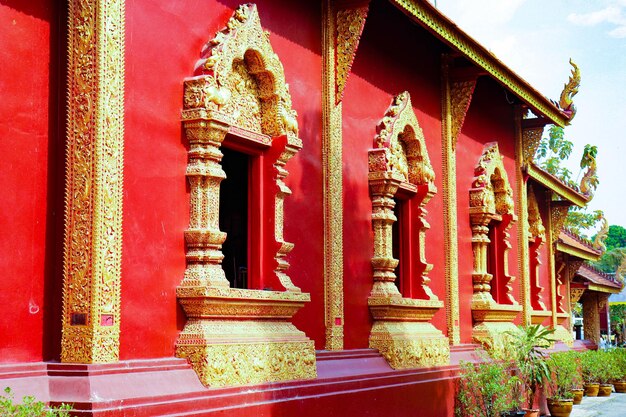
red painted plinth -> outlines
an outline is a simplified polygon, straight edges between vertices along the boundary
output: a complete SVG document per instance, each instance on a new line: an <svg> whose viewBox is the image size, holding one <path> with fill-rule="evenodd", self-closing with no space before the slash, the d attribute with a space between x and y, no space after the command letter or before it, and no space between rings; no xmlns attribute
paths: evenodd
<svg viewBox="0 0 626 417"><path fill-rule="evenodd" d="M360 349L340 352L317 352L318 379L308 381L295 381L222 389L207 389L200 384L195 374L185 361L173 358L156 360L126 361L113 364L94 365L43 363L0 368L0 382L19 388L20 396L29 385L25 381L38 381L38 388L31 384L29 393L45 401L73 403L76 416L130 416L137 417L160 416L299 416L397 416L416 415L449 417L453 415L454 380L458 371L458 365L397 371L390 368L382 357L374 350ZM453 364L461 359L470 361L474 356L474 345L467 345L452 349Z"/></svg>

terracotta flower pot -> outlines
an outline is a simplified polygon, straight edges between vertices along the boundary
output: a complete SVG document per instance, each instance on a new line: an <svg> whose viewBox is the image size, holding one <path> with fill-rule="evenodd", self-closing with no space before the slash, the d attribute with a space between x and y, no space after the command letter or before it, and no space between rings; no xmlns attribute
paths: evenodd
<svg viewBox="0 0 626 417"><path fill-rule="evenodd" d="M584 389L572 389L572 392L574 396L573 399L573 404L576 405L580 404L582 402L584 391Z"/></svg>
<svg viewBox="0 0 626 417"><path fill-rule="evenodd" d="M608 384L600 384L599 389L598 395L599 397L603 397L610 396L612 392L613 386L614 385Z"/></svg>
<svg viewBox="0 0 626 417"><path fill-rule="evenodd" d="M538 409L523 409L524 412L525 410L525 417L539 417L539 414L540 410Z"/></svg>
<svg viewBox="0 0 626 417"><path fill-rule="evenodd" d="M618 381L614 382L615 391L618 393L626 393L626 381Z"/></svg>
<svg viewBox="0 0 626 417"><path fill-rule="evenodd" d="M547 401L547 405L549 410L552 417L569 417L573 407L573 399L560 399L549 398Z"/></svg>
<svg viewBox="0 0 626 417"><path fill-rule="evenodd" d="M598 396L599 387L599 383L590 383L584 385L585 393L586 396L590 397L594 397Z"/></svg>

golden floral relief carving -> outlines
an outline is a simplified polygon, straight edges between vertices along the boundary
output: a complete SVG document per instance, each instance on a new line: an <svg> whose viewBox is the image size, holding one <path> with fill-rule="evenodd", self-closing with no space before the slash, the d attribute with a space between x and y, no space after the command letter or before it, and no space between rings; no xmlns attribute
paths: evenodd
<svg viewBox="0 0 626 417"><path fill-rule="evenodd" d="M311 298L294 285L287 272L289 266L286 257L294 245L284 240L284 198L292 193L284 181L287 175L286 164L302 148L302 142L296 135L298 131L295 111L291 107L291 101L282 65L271 47L268 34L263 31L255 4L247 4L239 7L224 29L204 47L196 76L185 80L182 118L184 131L189 144L189 160L186 173L190 186L190 224L185 234L187 266L183 281L177 289L177 297L187 316L188 320L176 343L176 356L188 358L204 384L208 386L222 386L316 377L314 343L291 324L292 316ZM264 233L269 233L276 248L274 274L284 291L267 291L231 288L222 268L222 245L227 237L219 228L220 183L226 176L221 166L222 153L220 149L228 132L260 149L271 149L275 159L268 173L274 179L273 196L273 225Z"/></svg>
<svg viewBox="0 0 626 417"><path fill-rule="evenodd" d="M578 303L585 291L585 288L570 288L570 304L572 305L576 305L574 304Z"/></svg>
<svg viewBox="0 0 626 417"><path fill-rule="evenodd" d="M539 146L543 133L544 129L543 125L538 127L522 129L522 142L523 162L526 164L532 162Z"/></svg>
<svg viewBox="0 0 626 417"><path fill-rule="evenodd" d="M61 361L66 362L91 363L117 361L119 357L120 281L122 233L124 97L124 0L112 0L105 3L101 0L79 1L71 0L69 4L68 35L68 101L66 161L63 308Z"/></svg>
<svg viewBox="0 0 626 417"><path fill-rule="evenodd" d="M569 204L561 204L557 201L553 201L550 205L550 228L552 244L554 245L557 241L560 233L564 226L567 216L569 209Z"/></svg>
<svg viewBox="0 0 626 417"><path fill-rule="evenodd" d="M533 187L529 185L528 190L528 233L531 238L541 238L545 239L546 230L543 224L534 190Z"/></svg>
<svg viewBox="0 0 626 417"><path fill-rule="evenodd" d="M353 8L341 9L336 12L335 65L335 105L342 101L345 87L351 68L365 23L368 12L369 5Z"/></svg>
<svg viewBox="0 0 626 417"><path fill-rule="evenodd" d="M466 116L476 84L476 79L472 80L462 81L453 81L450 83L451 103L451 126L453 142L453 149L456 149L456 144Z"/></svg>

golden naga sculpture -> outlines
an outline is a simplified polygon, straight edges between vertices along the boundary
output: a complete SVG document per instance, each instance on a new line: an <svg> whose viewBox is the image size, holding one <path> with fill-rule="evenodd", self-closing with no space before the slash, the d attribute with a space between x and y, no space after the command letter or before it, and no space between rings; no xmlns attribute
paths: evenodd
<svg viewBox="0 0 626 417"><path fill-rule="evenodd" d="M570 120L571 121L575 116L576 112L576 108L573 102L573 98L578 92L581 80L580 73L578 66L574 63L571 57L569 61L572 66L571 75L568 82L565 84L558 103L563 112L567 114Z"/></svg>
<svg viewBox="0 0 626 417"><path fill-rule="evenodd" d="M602 227L600 231L596 235L593 242L593 248L600 251L605 252L606 248L605 241L608 236L609 230L609 224L602 211L599 211L598 215L597 215L596 219L602 221Z"/></svg>
<svg viewBox="0 0 626 417"><path fill-rule="evenodd" d="M599 183L597 175L597 167L596 162L597 148L596 146L586 145L583 154L580 165L581 168L588 168L582 178L579 186L580 190L585 196L592 197Z"/></svg>

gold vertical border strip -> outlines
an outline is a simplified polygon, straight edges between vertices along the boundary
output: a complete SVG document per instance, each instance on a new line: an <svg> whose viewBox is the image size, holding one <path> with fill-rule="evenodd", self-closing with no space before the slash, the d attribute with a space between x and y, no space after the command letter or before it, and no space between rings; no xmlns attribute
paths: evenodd
<svg viewBox="0 0 626 417"><path fill-rule="evenodd" d="M555 258L556 239L558 239L553 235L559 233L556 229L555 231L552 223L554 220L552 214L553 207L552 206L552 192L548 191L546 200L548 203L548 212L549 214L546 219L548 223L546 229L547 233L549 233L548 246L548 265L550 276L550 288L551 310L552 328L556 328L557 324L556 292L556 281Z"/></svg>
<svg viewBox="0 0 626 417"><path fill-rule="evenodd" d="M529 236L529 232L526 226L528 223L528 199L526 182L524 181L522 169L524 162L524 149L522 125L522 116L523 108L516 106L515 111L515 143L516 169L517 215L519 220L518 225L518 266L520 278L520 295L522 307L522 325L526 326L531 324L531 315L532 309L530 301L530 269L528 240Z"/></svg>
<svg viewBox="0 0 626 417"><path fill-rule="evenodd" d="M123 177L125 0L70 0L68 26L68 80L65 209L62 347L61 358L62 362L91 363L116 362L119 357Z"/></svg>
<svg viewBox="0 0 626 417"><path fill-rule="evenodd" d="M455 143L457 138L453 137L452 122L451 83L449 73L449 57L443 54L442 59L442 160L443 174L444 224L445 275L447 299L446 305L447 329L448 336L452 345L460 345L460 327L458 270L457 201L456 190L456 148Z"/></svg>
<svg viewBox="0 0 626 417"><path fill-rule="evenodd" d="M337 34L336 14L332 0L324 0L323 5L323 36L322 113L323 120L322 139L323 208L324 220L324 273L325 315L325 326L326 330L325 345L325 350L342 350L344 343L343 337L344 321L343 276L343 194L342 171L342 104L335 101L336 84L335 71L335 41Z"/></svg>

